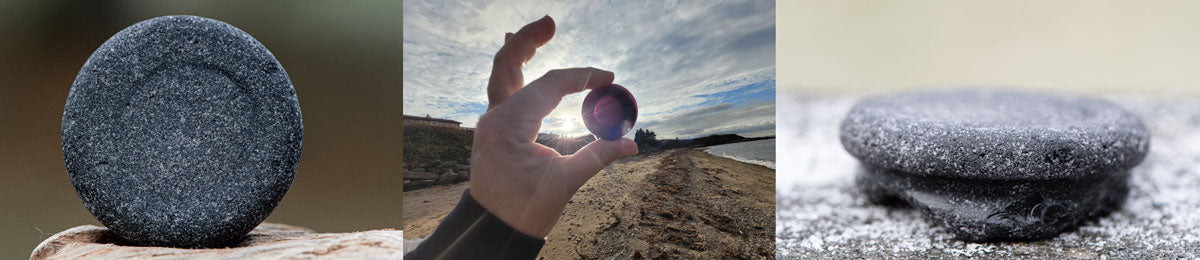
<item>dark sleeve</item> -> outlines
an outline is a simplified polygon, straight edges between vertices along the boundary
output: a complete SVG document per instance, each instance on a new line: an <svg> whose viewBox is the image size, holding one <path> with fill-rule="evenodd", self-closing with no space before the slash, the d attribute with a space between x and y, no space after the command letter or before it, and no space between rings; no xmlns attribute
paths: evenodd
<svg viewBox="0 0 1200 260"><path fill-rule="evenodd" d="M545 239L532 237L515 230L507 224L494 216L474 200L467 189L457 205L442 221L432 234L420 243L417 248L405 255L405 259L534 259L538 254L545 243Z"/></svg>

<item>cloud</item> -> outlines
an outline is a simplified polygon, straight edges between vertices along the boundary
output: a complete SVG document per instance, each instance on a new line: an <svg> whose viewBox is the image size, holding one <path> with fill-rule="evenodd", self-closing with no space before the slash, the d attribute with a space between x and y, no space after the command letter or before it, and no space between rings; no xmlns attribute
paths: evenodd
<svg viewBox="0 0 1200 260"><path fill-rule="evenodd" d="M730 104L719 104L693 110L675 115L665 116L657 120L640 122L636 127L654 130L657 135L669 138L692 138L718 134L737 134L753 137L775 135L775 100L763 100L740 106L734 106Z"/></svg>
<svg viewBox="0 0 1200 260"><path fill-rule="evenodd" d="M487 107L486 87L492 57L503 41L503 35L547 14L555 18L557 29L554 38L540 49L524 70L527 84L551 69L589 66L614 71L617 83L627 87L638 101L640 112L637 128L650 128L663 137L686 137L719 132L743 134L773 132L774 123L775 53L775 1L620 1L613 3L598 1L557 2L529 1L450 1L423 0L404 2L404 113L415 115L430 115L461 121L472 127ZM543 123L542 131L574 135L588 133L578 120L584 94L576 94L565 98Z"/></svg>

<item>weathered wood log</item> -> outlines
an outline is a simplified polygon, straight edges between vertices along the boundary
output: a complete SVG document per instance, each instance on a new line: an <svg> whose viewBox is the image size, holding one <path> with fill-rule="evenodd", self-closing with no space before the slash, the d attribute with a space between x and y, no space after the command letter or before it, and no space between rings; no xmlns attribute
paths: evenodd
<svg viewBox="0 0 1200 260"><path fill-rule="evenodd" d="M251 232L244 241L235 247L207 249L192 249L122 245L121 239L106 228L92 225L85 225L72 228L54 235L41 243L32 253L31 259L68 259L91 258L115 259L144 258L163 259L194 258L246 259L317 258L342 259L401 259L403 252L403 241L402 231L387 229L348 233L318 233L306 228L280 224L263 223Z"/></svg>

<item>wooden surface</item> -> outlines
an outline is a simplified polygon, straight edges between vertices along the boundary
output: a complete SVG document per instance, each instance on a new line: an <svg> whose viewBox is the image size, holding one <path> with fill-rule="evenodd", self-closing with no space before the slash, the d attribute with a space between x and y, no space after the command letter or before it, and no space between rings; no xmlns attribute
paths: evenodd
<svg viewBox="0 0 1200 260"><path fill-rule="evenodd" d="M245 259L401 259L403 252L403 240L402 231L388 229L349 233L318 233L305 228L281 224L263 223L249 234L246 240L237 246L229 248L205 249L188 249L161 247L130 246L114 244L119 239L106 228L90 225L78 226L56 234L41 243L32 253L31 259L77 259L86 258L109 259L194 259L198 258Z"/></svg>

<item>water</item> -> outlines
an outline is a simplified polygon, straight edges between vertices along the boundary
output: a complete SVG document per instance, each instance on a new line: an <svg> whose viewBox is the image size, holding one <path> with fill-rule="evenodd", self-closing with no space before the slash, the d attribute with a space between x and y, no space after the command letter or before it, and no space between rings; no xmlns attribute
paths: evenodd
<svg viewBox="0 0 1200 260"><path fill-rule="evenodd" d="M775 138L768 139L713 146L705 150L707 152L712 155L730 158L738 161L766 166L775 170Z"/></svg>

